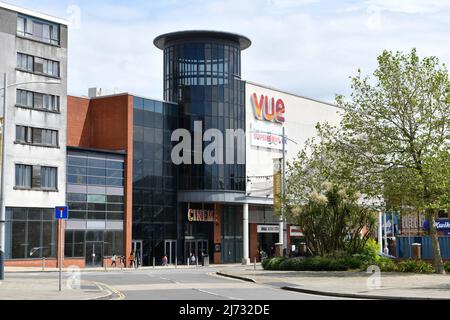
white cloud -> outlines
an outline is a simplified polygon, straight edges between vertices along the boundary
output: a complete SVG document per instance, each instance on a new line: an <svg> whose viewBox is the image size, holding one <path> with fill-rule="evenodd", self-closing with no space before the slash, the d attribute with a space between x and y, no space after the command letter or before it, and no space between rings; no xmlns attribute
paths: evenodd
<svg viewBox="0 0 450 320"><path fill-rule="evenodd" d="M162 52L153 46L153 38L163 33L187 29L209 29L236 32L248 36L253 42L252 47L243 53L243 78L314 98L331 100L335 93L349 93L349 76L354 75L359 67L366 73L371 73L376 66L376 58L384 49L408 51L417 46L420 55L436 55L444 62L450 63L450 45L448 41L450 14L447 2L434 0L424 2L427 6L416 0L404 1L371 0L358 3L339 2L306 0L302 1L284 0L240 0L208 1L191 0L151 1L137 0L132 4L126 5L110 1L84 2L80 0L82 29L70 31L69 87L73 94L85 94L89 86L103 86L162 99ZM33 1L33 5L43 10L50 8L56 11L48 1ZM61 15L66 15L65 10L71 2L67 1L60 5Z"/></svg>

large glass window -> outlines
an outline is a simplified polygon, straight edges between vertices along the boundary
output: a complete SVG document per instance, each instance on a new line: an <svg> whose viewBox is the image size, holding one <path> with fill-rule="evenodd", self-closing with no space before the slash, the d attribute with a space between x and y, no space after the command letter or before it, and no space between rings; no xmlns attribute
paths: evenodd
<svg viewBox="0 0 450 320"><path fill-rule="evenodd" d="M53 209L27 208L6 208L7 215L6 232L6 259L36 259L56 257L56 223L53 219Z"/></svg>

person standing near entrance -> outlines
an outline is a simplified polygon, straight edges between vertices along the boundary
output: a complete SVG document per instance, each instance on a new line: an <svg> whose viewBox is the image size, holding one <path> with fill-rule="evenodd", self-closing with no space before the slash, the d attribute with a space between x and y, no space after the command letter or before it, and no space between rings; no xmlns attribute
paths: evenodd
<svg viewBox="0 0 450 320"><path fill-rule="evenodd" d="M111 267L117 267L116 262L117 257L115 253L114 253L112 257L111 258Z"/></svg>
<svg viewBox="0 0 450 320"><path fill-rule="evenodd" d="M194 252L192 253L191 254L191 264L194 265L196 264L196 257Z"/></svg>
<svg viewBox="0 0 450 320"><path fill-rule="evenodd" d="M136 267L135 254L134 250L132 250L130 254L130 258L129 256L130 262L130 268L132 268L134 264L134 267Z"/></svg>

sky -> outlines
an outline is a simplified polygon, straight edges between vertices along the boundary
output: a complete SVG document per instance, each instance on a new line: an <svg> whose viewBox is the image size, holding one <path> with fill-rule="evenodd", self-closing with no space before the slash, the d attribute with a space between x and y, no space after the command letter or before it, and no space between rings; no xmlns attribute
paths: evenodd
<svg viewBox="0 0 450 320"><path fill-rule="evenodd" d="M242 54L242 79L247 80L304 96L333 103L336 94L348 95L350 91L350 77L360 69L363 74L370 75L377 68L377 58L385 49L407 52L416 47L420 56L437 56L442 63L450 64L450 0L327 0L157 0L96 0L2 0L9 3L64 18L69 20L69 93L75 95L86 95L89 87L100 87L121 92L127 92L162 100L163 53L153 45L154 38L160 34L182 30L217 30L235 32L249 37L254 44Z"/></svg>

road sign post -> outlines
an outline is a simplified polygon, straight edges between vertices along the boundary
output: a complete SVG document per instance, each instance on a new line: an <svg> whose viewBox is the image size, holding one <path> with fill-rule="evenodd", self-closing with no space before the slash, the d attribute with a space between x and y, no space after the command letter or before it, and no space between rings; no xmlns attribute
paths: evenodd
<svg viewBox="0 0 450 320"><path fill-rule="evenodd" d="M63 254L62 249L63 251L62 239L63 221L68 219L68 207L62 206L60 207L55 207L55 219L60 222L58 223L59 227L59 291L62 291L62 272Z"/></svg>

